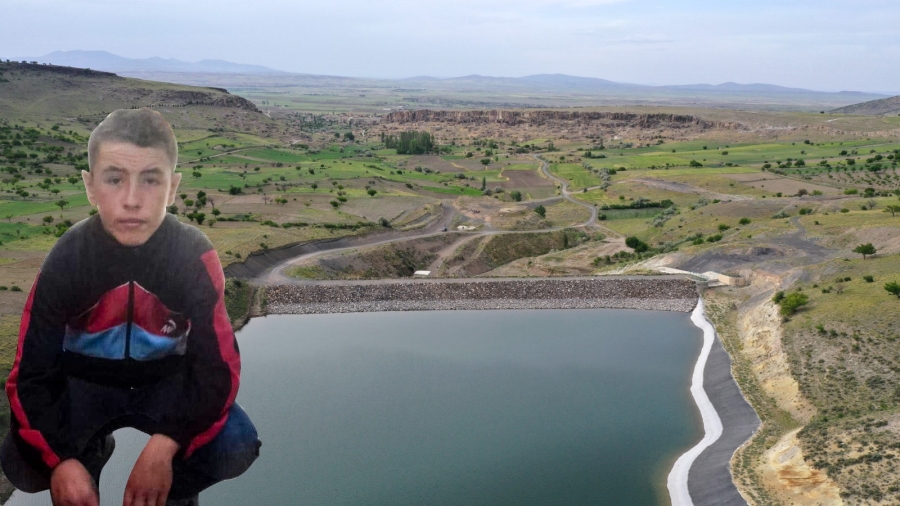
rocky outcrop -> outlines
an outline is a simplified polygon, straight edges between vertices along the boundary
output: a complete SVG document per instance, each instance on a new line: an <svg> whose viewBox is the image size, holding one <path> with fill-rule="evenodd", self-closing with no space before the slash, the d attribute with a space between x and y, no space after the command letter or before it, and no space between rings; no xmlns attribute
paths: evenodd
<svg viewBox="0 0 900 506"><path fill-rule="evenodd" d="M477 124L498 123L511 126L525 124L535 126L545 125L551 122L563 122L581 124L601 122L613 125L643 128L655 128L659 127L674 128L696 128L707 129L716 128L737 129L745 127L739 123L704 120L693 115L671 114L640 114L624 112L546 110L527 110L519 111L495 110L443 111L423 109L424 110L395 111L385 116L384 121L388 123L401 123L433 122L463 124Z"/></svg>
<svg viewBox="0 0 900 506"><path fill-rule="evenodd" d="M253 112L260 112L256 106L248 100L238 96L229 94L227 91L215 93L209 93L200 91L178 90L166 90L155 95L153 99L157 104L180 105L205 105L243 109Z"/></svg>

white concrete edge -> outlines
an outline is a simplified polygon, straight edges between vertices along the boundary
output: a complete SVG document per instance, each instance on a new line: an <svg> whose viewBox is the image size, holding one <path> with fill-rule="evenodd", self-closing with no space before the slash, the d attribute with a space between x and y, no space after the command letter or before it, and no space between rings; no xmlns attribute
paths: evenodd
<svg viewBox="0 0 900 506"><path fill-rule="evenodd" d="M711 445L721 436L723 429L721 420L703 388L703 379L705 367L715 338L715 330L713 326L705 316L703 301L701 297L696 307L692 313L691 320L695 325L703 331L704 342L692 375L691 393L701 413L705 434L701 441L678 458L668 476L667 484L672 506L693 506L693 502L688 489L688 475L694 461L705 449Z"/></svg>

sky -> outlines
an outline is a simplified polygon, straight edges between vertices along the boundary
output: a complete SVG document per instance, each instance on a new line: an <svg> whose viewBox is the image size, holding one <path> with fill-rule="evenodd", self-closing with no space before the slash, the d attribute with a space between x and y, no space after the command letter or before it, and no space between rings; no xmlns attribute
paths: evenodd
<svg viewBox="0 0 900 506"><path fill-rule="evenodd" d="M292 72L360 77L399 78L417 76L453 77L474 74L515 77L546 73L561 73L637 84L764 83L826 91L900 92L900 0L464 0L257 0L240 2L225 0L0 0L3 28L0 32L0 57L41 56L56 50L103 50L131 58L163 57L189 61L216 59L261 65Z"/></svg>

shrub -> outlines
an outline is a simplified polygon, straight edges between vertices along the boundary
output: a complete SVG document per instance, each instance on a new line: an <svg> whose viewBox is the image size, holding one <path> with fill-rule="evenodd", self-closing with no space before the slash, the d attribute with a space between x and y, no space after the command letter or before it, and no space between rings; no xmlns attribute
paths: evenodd
<svg viewBox="0 0 900 506"><path fill-rule="evenodd" d="M546 208L542 205L538 205L534 210L534 212L540 216L543 219L546 215Z"/></svg>
<svg viewBox="0 0 900 506"><path fill-rule="evenodd" d="M864 275L863 278L865 282L870 283L874 282L874 277L871 275Z"/></svg>
<svg viewBox="0 0 900 506"><path fill-rule="evenodd" d="M729 225L722 223L718 225L718 230L721 231L726 231L731 228Z"/></svg>
<svg viewBox="0 0 900 506"><path fill-rule="evenodd" d="M632 236L627 237L625 242L627 246L633 249L637 253L641 253L646 251L650 248L648 245L636 237Z"/></svg>
<svg viewBox="0 0 900 506"><path fill-rule="evenodd" d="M750 223L751 223L751 221L750 219L745 217L740 219L739 222L740 225L746 225Z"/></svg>
<svg viewBox="0 0 900 506"><path fill-rule="evenodd" d="M510 192L510 196L513 201L517 202L521 201L522 197L521 192L517 190L513 190L515 191Z"/></svg>
<svg viewBox="0 0 900 506"><path fill-rule="evenodd" d="M788 316L793 314L801 307L808 303L808 297L806 294L799 292L794 292L785 296L780 302L781 307L780 311L783 316Z"/></svg>
<svg viewBox="0 0 900 506"><path fill-rule="evenodd" d="M779 303L784 299L785 295L784 291L779 291L774 294L772 301L773 302L777 304L781 304Z"/></svg>

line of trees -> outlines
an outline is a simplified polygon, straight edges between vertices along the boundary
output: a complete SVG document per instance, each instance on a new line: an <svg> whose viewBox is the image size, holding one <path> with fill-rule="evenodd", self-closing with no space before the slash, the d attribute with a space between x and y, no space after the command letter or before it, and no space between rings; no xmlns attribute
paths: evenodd
<svg viewBox="0 0 900 506"><path fill-rule="evenodd" d="M434 152L435 146L433 136L428 132L411 130L402 132L398 136L382 134L382 141L387 149L396 149L396 154L424 154Z"/></svg>

